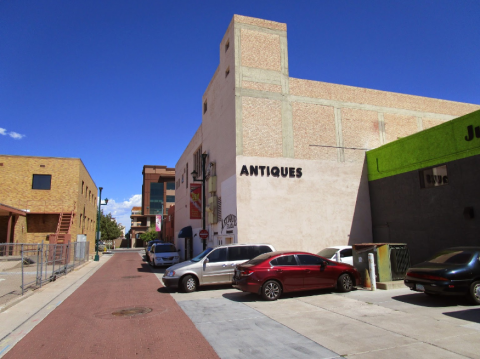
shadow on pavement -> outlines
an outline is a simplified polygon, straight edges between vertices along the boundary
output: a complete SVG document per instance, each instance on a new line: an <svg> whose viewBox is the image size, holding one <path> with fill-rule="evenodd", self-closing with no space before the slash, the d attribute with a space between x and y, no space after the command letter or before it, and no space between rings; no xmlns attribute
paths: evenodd
<svg viewBox="0 0 480 359"><path fill-rule="evenodd" d="M459 319L473 322L478 323L480 323L480 308L477 309L471 309L453 312L446 312L441 314L445 314L444 315Z"/></svg>
<svg viewBox="0 0 480 359"><path fill-rule="evenodd" d="M241 303L248 302L252 302L261 301L262 299L261 297L255 294L251 293L237 292L239 293L226 293L221 296L224 297L224 298L235 302L243 302Z"/></svg>
<svg viewBox="0 0 480 359"><path fill-rule="evenodd" d="M226 293L222 295L225 299L228 299L237 302L247 302L264 301L261 296L253 293L241 292L240 291L237 293ZM298 298L303 298L311 296L315 296L327 294L331 294L333 291L330 289L323 289L321 290L313 290L309 291L293 292L282 294L280 298L278 299L279 301L287 299Z"/></svg>
<svg viewBox="0 0 480 359"><path fill-rule="evenodd" d="M438 307L470 306L471 305L468 301L466 297L462 296L431 296L421 293L415 293L413 294L403 295L391 297L395 300L414 305L433 308Z"/></svg>

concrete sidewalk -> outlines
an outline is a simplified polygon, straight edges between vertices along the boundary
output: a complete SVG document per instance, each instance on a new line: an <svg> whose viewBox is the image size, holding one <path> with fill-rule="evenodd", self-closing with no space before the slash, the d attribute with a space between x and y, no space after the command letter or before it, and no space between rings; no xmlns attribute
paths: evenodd
<svg viewBox="0 0 480 359"><path fill-rule="evenodd" d="M109 259L105 255L99 263L92 263L78 271L76 283L71 274L58 283L54 283L12 308L0 314L0 320L2 324L2 339L0 349L5 358L128 358L136 357L145 358L218 358L215 352L191 321L169 294L158 290L161 286L158 280L141 258L137 252L117 253Z"/></svg>

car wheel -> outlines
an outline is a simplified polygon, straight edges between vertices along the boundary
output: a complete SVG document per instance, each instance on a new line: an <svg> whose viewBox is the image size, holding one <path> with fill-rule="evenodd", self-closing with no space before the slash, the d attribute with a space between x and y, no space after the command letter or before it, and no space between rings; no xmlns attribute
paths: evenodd
<svg viewBox="0 0 480 359"><path fill-rule="evenodd" d="M196 279L192 276L190 275L186 275L182 280L182 287L184 292L188 292L187 293L196 291L197 287L197 283Z"/></svg>
<svg viewBox="0 0 480 359"><path fill-rule="evenodd" d="M480 281L476 281L472 283L470 287L470 293L469 291L471 301L475 304L480 304Z"/></svg>
<svg viewBox="0 0 480 359"><path fill-rule="evenodd" d="M263 299L270 301L272 301L276 300L280 297L282 290L280 285L277 281L271 280L269 280L263 285L262 290L262 295Z"/></svg>
<svg viewBox="0 0 480 359"><path fill-rule="evenodd" d="M349 274L343 273L345 274L340 275L337 281L337 287L340 292L348 292L352 290L353 286L353 282Z"/></svg>

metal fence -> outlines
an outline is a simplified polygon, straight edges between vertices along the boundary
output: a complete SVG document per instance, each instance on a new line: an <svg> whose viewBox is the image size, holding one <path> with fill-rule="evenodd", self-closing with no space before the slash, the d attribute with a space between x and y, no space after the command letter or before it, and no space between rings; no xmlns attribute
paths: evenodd
<svg viewBox="0 0 480 359"><path fill-rule="evenodd" d="M65 275L84 262L88 261L89 255L89 247L88 242L74 242L66 244L33 244L29 243L22 244L18 243L12 244L0 244L0 308L10 301L19 296L24 295L25 291L42 287L47 282L55 281L57 277Z"/></svg>

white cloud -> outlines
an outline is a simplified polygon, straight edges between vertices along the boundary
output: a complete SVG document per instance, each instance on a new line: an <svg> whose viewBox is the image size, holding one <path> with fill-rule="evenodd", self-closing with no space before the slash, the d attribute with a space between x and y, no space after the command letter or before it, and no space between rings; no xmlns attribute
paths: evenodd
<svg viewBox="0 0 480 359"><path fill-rule="evenodd" d="M142 198L141 194L137 194L122 202L117 202L113 199L109 199L108 204L101 207L105 214L111 213L118 223L122 223L122 225L126 227L126 232L128 231L131 225L131 221L130 216L132 207L137 206L141 206L141 202Z"/></svg>
<svg viewBox="0 0 480 359"><path fill-rule="evenodd" d="M9 136L15 139L21 139L26 136L21 134L20 134L16 132L9 132L9 134L8 132Z"/></svg>
<svg viewBox="0 0 480 359"><path fill-rule="evenodd" d="M26 137L25 135L12 131L11 132L7 132L7 130L3 128L0 128L0 135L8 135L14 139L23 139L21 138Z"/></svg>

